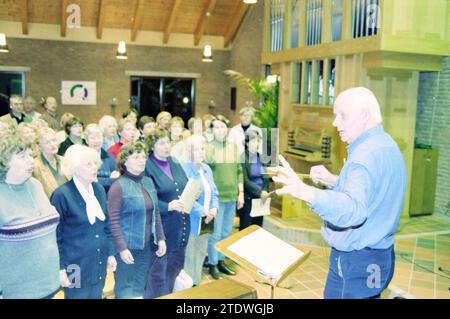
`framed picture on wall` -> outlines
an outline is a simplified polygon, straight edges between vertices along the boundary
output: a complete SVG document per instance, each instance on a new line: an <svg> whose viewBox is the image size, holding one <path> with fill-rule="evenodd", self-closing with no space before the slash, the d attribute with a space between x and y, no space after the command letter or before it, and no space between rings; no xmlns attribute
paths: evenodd
<svg viewBox="0 0 450 319"><path fill-rule="evenodd" d="M63 105L96 105L96 82L82 81L62 81L61 90L61 100Z"/></svg>

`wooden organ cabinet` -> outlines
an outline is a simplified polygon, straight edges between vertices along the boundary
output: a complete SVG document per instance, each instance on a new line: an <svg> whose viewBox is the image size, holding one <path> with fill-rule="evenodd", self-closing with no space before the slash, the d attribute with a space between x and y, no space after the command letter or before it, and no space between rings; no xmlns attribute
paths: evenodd
<svg viewBox="0 0 450 319"><path fill-rule="evenodd" d="M450 56L450 7L450 0L270 0L264 2L265 7L262 64L271 65L271 73L280 75L279 110L278 120L279 136L279 149L298 173L308 173L313 165L324 164L333 174L338 174L347 156L345 144L341 142L335 128L331 125L334 118L332 105L336 96L342 91L352 87L363 86L372 90L377 97L382 110L384 128L399 145L406 163L408 184L402 217L409 217L412 179L415 130L417 101L420 72L441 71L443 57ZM311 213L305 205L289 198L283 200L282 217L288 219Z"/></svg>

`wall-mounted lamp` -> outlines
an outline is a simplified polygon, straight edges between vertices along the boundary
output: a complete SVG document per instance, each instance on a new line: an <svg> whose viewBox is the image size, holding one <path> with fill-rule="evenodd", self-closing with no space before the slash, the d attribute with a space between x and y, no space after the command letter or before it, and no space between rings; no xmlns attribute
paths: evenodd
<svg viewBox="0 0 450 319"><path fill-rule="evenodd" d="M203 56L202 61L205 62L213 62L212 52L212 48L211 45L205 45L203 53Z"/></svg>
<svg viewBox="0 0 450 319"><path fill-rule="evenodd" d="M6 40L6 35L4 33L0 33L0 52L7 52L5 53L9 52L9 50Z"/></svg>
<svg viewBox="0 0 450 319"><path fill-rule="evenodd" d="M212 46L208 44L207 43L204 47L202 61L205 62L213 62L212 51ZM207 12L206 14L207 18L207 22L206 20L207 26L206 31L208 31L209 25L210 12ZM207 32L206 33L207 35Z"/></svg>
<svg viewBox="0 0 450 319"><path fill-rule="evenodd" d="M124 41L120 41L118 45L117 53L116 54L116 58L119 59L128 59L127 55L126 46L125 42Z"/></svg>
<svg viewBox="0 0 450 319"><path fill-rule="evenodd" d="M257 0L243 0L244 3L249 4L253 4L257 3Z"/></svg>
<svg viewBox="0 0 450 319"><path fill-rule="evenodd" d="M208 108L211 110L215 109L216 105L214 100L210 100L208 104Z"/></svg>
<svg viewBox="0 0 450 319"><path fill-rule="evenodd" d="M115 97L113 97L110 101L110 106L114 108L115 107L118 105L118 99Z"/></svg>

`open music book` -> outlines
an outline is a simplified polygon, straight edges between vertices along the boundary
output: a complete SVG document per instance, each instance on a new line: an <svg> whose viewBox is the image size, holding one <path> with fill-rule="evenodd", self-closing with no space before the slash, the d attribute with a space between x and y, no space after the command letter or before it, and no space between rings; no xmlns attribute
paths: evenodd
<svg viewBox="0 0 450 319"><path fill-rule="evenodd" d="M237 234L233 235L235 238L228 241L228 245L218 245L221 251L228 256L245 267L253 271L273 285L275 285L287 276L293 271L309 256L310 252L304 252L278 238L269 232L257 226L253 225Z"/></svg>

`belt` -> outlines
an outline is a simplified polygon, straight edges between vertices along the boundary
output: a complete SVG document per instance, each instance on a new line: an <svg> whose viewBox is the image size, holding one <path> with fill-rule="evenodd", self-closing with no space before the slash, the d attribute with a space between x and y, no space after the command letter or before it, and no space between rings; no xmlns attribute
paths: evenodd
<svg viewBox="0 0 450 319"><path fill-rule="evenodd" d="M346 231L352 229L357 229L363 226L367 220L367 218L360 224L355 226L345 227L340 227L336 226L329 222L325 221L324 222L324 226L332 230L337 232L341 232Z"/></svg>

